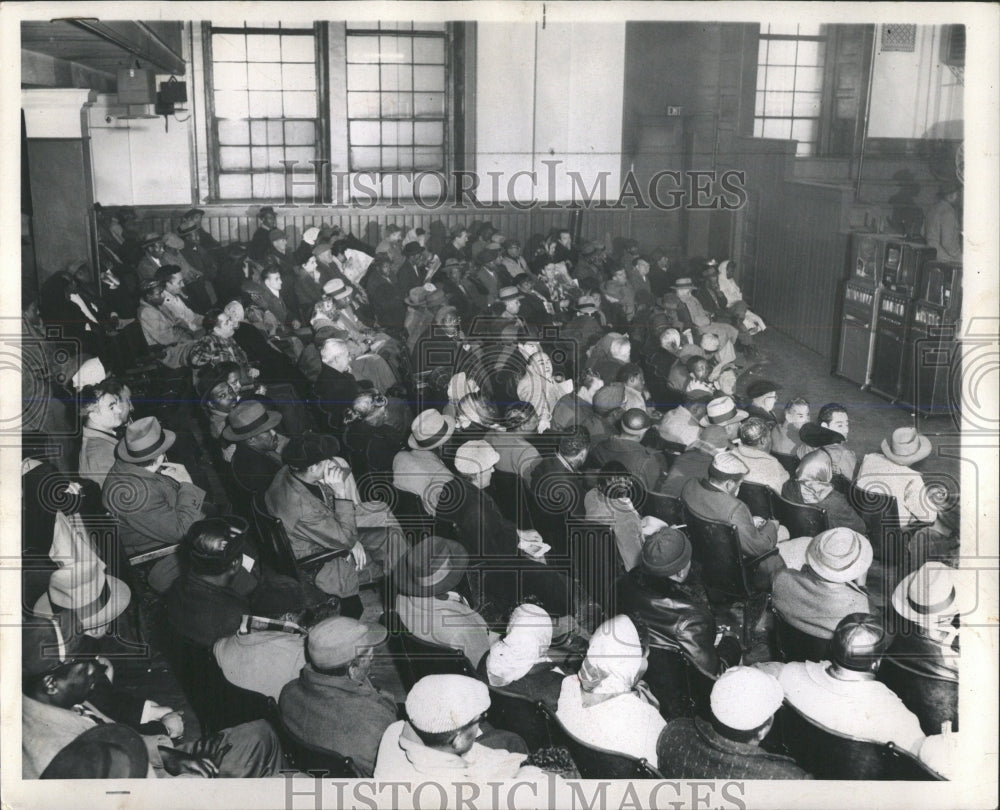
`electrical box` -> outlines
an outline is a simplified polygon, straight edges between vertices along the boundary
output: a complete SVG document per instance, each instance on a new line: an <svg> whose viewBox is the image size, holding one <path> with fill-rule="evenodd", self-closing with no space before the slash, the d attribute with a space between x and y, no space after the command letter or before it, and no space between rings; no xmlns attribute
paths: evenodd
<svg viewBox="0 0 1000 810"><path fill-rule="evenodd" d="M117 99L119 104L127 104L144 105L154 103L156 94L155 87L155 76L152 70L139 68L128 68L117 70Z"/></svg>

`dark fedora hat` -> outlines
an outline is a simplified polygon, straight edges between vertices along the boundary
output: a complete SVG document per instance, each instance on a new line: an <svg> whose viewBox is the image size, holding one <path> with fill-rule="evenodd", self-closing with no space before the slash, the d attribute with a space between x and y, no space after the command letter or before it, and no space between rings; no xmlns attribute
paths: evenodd
<svg viewBox="0 0 1000 810"><path fill-rule="evenodd" d="M420 597L428 597L442 594L454 588L464 578L468 563L468 554L464 547L455 540L432 535L408 550L399 563L398 589L404 595Z"/></svg>
<svg viewBox="0 0 1000 810"><path fill-rule="evenodd" d="M269 430L277 425L281 420L281 414L276 411L266 409L260 401L252 400L239 403L228 415L226 424L222 431L222 435L226 440L236 442L247 439Z"/></svg>
<svg viewBox="0 0 1000 810"><path fill-rule="evenodd" d="M172 431L163 429L156 417L149 416L138 420L130 424L126 429L125 435L116 446L116 456L123 461L134 463L143 463L151 461L161 454L166 452L175 442L176 434Z"/></svg>
<svg viewBox="0 0 1000 810"><path fill-rule="evenodd" d="M40 775L41 779L82 779L143 778L147 776L149 763L147 749L142 737L135 731L123 725L112 723L104 723L86 731L60 750Z"/></svg>
<svg viewBox="0 0 1000 810"><path fill-rule="evenodd" d="M292 437L282 452L282 461L291 468L295 470L305 470L323 460L332 458L340 453L340 442L334 437L329 435L312 433L306 433L300 436Z"/></svg>
<svg viewBox="0 0 1000 810"><path fill-rule="evenodd" d="M844 443L845 437L840 433L821 426L812 422L808 422L801 426L799 434L801 441L810 447L819 448L834 444Z"/></svg>

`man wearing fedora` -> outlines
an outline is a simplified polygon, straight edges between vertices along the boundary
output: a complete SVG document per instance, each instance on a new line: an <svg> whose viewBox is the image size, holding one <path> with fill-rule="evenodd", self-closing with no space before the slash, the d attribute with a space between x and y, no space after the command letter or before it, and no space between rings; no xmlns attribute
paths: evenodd
<svg viewBox="0 0 1000 810"><path fill-rule="evenodd" d="M883 493L887 491L895 497L903 527L916 523L932 523L937 516L921 475L910 467L929 456L933 450L930 440L909 426L894 430L890 437L881 442L881 453L871 453L864 456L857 476L856 485L861 489Z"/></svg>
<svg viewBox="0 0 1000 810"><path fill-rule="evenodd" d="M775 577L772 590L772 605L784 620L793 627L815 638L830 639L843 616L855 613L877 613L877 606L864 587L867 574L873 558L873 548L866 537L846 527L839 527L822 532L811 539L805 553L805 563L800 570L788 568L779 572Z"/></svg>
<svg viewBox="0 0 1000 810"><path fill-rule="evenodd" d="M649 491L656 491L661 477L668 471L664 455L640 443L653 422L645 411L637 408L630 408L623 413L618 425L617 435L608 437L596 442L590 452L587 464L592 469L599 469L609 462L618 461Z"/></svg>
<svg viewBox="0 0 1000 810"><path fill-rule="evenodd" d="M891 743L916 755L925 738L918 719L886 685L876 680L879 667L891 640L880 618L872 614L860 612L843 617L837 625L830 642L830 660L784 663L764 662L756 666L778 678L788 703L815 722L837 733L881 743Z"/></svg>
<svg viewBox="0 0 1000 810"><path fill-rule="evenodd" d="M758 558L777 548L780 527L777 521L752 516L747 506L735 496L748 470L745 464L736 456L729 452L721 452L713 458L706 477L700 480L690 479L683 487L681 497L688 509L696 515L706 519L736 526L744 559L748 560ZM753 587L760 591L769 591L774 576L786 566L779 553L775 553L762 559L749 573Z"/></svg>
<svg viewBox="0 0 1000 810"><path fill-rule="evenodd" d="M705 674L714 678L731 666L738 664L743 652L734 637L724 635L716 648L716 623L703 586L698 576L692 576L692 551L690 542L681 530L664 526L647 537L643 545L638 565L619 579L617 590L619 612L638 615L649 627L651 646L681 652Z"/></svg>
<svg viewBox="0 0 1000 810"><path fill-rule="evenodd" d="M427 514L434 515L438 501L446 484L453 479L454 475L441 458L441 449L453 436L455 428L454 416L442 415L437 409L429 409L420 412L412 422L410 435L407 441L409 449L400 450L393 459L393 485L398 489L420 496Z"/></svg>
<svg viewBox="0 0 1000 810"><path fill-rule="evenodd" d="M267 490L281 466L281 451L289 439L278 434L275 429L281 422L281 414L273 410L268 410L259 400L247 400L238 404L226 417L226 424L222 431L222 438L236 444L231 461L232 473L237 483L250 494L261 495Z"/></svg>
<svg viewBox="0 0 1000 810"><path fill-rule="evenodd" d="M470 604L466 572L470 567L469 554L459 542L435 535L423 540L408 551L400 561L396 577L397 593L395 607L406 629L419 639L462 651L475 668L499 636L489 630L484 619Z"/></svg>
<svg viewBox="0 0 1000 810"><path fill-rule="evenodd" d="M279 707L283 723L295 737L317 748L349 754L363 774L372 774L382 734L397 718L396 698L391 694L378 689L369 677L376 648L387 640L387 629L382 625L362 622L345 616L327 618L310 629L305 643L307 660L298 678L285 686L280 694Z"/></svg>
<svg viewBox="0 0 1000 810"><path fill-rule="evenodd" d="M696 284L688 277L678 279L674 285L673 290L678 300L676 311L681 330L696 330L698 334L708 333L716 335L720 341L719 362L726 363L735 359L734 345L739 334L738 330L730 324L714 321L695 295Z"/></svg>
<svg viewBox="0 0 1000 810"><path fill-rule="evenodd" d="M26 620L22 632L22 779L37 779L63 749L83 734L115 722L89 701L100 674L100 665L91 659L76 657L76 651L62 634L57 623L51 620ZM214 735L176 745L165 735L143 735L151 769L147 777L181 776L251 778L278 776L282 763L281 748L277 736L266 721L261 720L224 729Z"/></svg>
<svg viewBox="0 0 1000 810"><path fill-rule="evenodd" d="M283 465L265 493L265 502L269 513L283 522L296 559L327 549L345 549L351 553L327 561L316 574L315 585L323 591L351 601L351 609L360 612L359 584L375 581L382 574L391 572L406 547L398 523L381 502L361 502L349 467L338 455L341 446L334 437L308 433L292 437L282 452Z"/></svg>
<svg viewBox="0 0 1000 810"><path fill-rule="evenodd" d="M166 453L176 441L176 433L163 428L155 417L145 417L128 425L124 436L116 446L116 461L108 473L102 489L102 501L106 509L119 520L119 539L128 555L140 554L168 544L177 543L193 523L215 510L214 505L206 501L206 492L194 485L185 467L166 461Z"/></svg>

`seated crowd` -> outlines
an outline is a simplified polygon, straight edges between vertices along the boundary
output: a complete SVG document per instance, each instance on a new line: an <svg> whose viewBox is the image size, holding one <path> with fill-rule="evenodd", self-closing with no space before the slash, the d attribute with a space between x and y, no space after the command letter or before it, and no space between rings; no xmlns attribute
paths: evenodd
<svg viewBox="0 0 1000 810"><path fill-rule="evenodd" d="M25 624L22 667L24 777L271 776L294 766L286 740L351 757L358 773L382 779L536 779L582 775L564 747L532 748L490 710L501 695L542 703L551 725L578 743L644 760L666 778L810 778L779 736L781 712L797 711L832 733L898 746L948 776L956 707L946 696L923 712L909 687L920 682L957 683L959 617L971 598L958 574L959 498L920 471L931 442L904 426L876 447L848 447L849 412L836 402L814 409L793 381L767 381L755 337L766 325L743 301L732 262L678 261L634 243L577 245L566 229L519 244L488 224L442 232L388 225L375 247L331 224L307 228L296 246L266 206L248 245L218 245L192 208L168 234L144 233L131 210L101 211L103 265L96 285L78 261L25 298L23 328L37 357L25 370L25 396L51 406L26 410L22 475ZM185 694L205 686L181 675L194 655L231 687L274 702L260 717L205 724L196 740L179 708L159 704L147 656L165 654ZM466 674L411 668L401 638L457 652ZM725 592L714 526L731 532L745 593ZM575 555L581 527L599 530L598 580L584 573ZM899 510L894 532L880 532L866 507L888 496ZM798 658L782 631L808 640L821 653ZM79 348L71 358L46 329L54 325Z"/></svg>

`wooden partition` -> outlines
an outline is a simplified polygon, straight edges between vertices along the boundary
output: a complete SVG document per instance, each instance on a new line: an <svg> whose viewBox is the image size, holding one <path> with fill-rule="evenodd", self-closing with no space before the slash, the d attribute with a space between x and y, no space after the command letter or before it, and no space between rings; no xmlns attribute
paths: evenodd
<svg viewBox="0 0 1000 810"><path fill-rule="evenodd" d="M478 209L470 206L460 209L450 206L429 210L410 204L397 206L377 206L369 209L324 207L275 207L278 225L288 233L290 245L298 245L303 232L311 226L336 225L373 245L377 244L387 224L397 224L405 229L421 227L431 233L443 227L446 231L459 224L492 223L510 239L519 239L524 246L533 234L545 234L552 228L571 228L572 211L566 206L554 210L538 206L525 211L506 204L496 209ZM200 206L206 213L202 225L221 243L248 242L257 226L256 207L205 204ZM629 236L629 221L626 212L590 210L582 212L581 239L605 242L610 248L613 238ZM179 225L182 209L146 206L136 208L144 231L165 233Z"/></svg>

